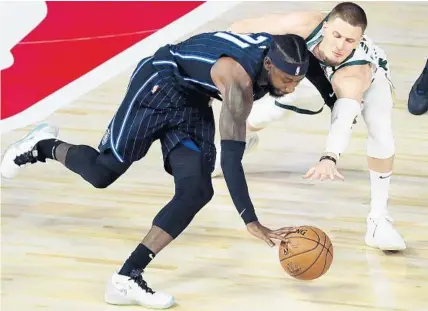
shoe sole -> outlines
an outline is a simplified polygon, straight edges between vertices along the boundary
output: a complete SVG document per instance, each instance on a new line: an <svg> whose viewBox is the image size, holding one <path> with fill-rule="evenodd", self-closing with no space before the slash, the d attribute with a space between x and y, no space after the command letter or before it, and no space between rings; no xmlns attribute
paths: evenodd
<svg viewBox="0 0 428 311"><path fill-rule="evenodd" d="M378 249L384 251L398 251L405 250L406 248L406 246L402 247L393 247L395 246L387 247L381 247L375 243L373 241L373 243L369 241L366 238L365 242L367 246Z"/></svg>
<svg viewBox="0 0 428 311"><path fill-rule="evenodd" d="M175 304L175 303L174 299L168 306L154 306L137 302L138 301L129 301L118 299L112 299L106 296L105 295L104 299L107 304L114 305L122 305L124 306L129 305L127 306L133 305L137 305L152 309L167 309L171 307Z"/></svg>

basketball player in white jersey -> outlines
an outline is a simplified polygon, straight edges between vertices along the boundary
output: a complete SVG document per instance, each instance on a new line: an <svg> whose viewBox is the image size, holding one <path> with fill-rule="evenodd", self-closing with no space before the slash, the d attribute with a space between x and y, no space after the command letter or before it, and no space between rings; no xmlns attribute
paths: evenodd
<svg viewBox="0 0 428 311"><path fill-rule="evenodd" d="M352 126L355 119L362 115L368 130L367 154L371 185L371 208L367 218L367 229L365 239L367 245L384 250L402 250L406 248L405 242L393 226L393 221L389 214L387 204L395 151L395 145L391 123L391 118L393 103L391 91L390 72L386 56L383 50L374 44L364 33L367 26L367 20L364 10L354 3L346 2L338 4L330 13L309 11L271 15L238 21L231 26L230 31L239 33L264 32L279 34L293 33L304 37L312 53L320 62L326 76L331 83L337 99L332 110L331 123L325 150L318 163L308 170L304 177L312 180L345 179L337 170L336 164L341 154L345 151L352 133ZM257 111L258 115L250 114L247 125L249 136L248 148L254 145L254 133L280 117L287 111L275 108L273 114L274 99L270 105L260 105ZM260 121L260 112L265 108L267 119Z"/></svg>

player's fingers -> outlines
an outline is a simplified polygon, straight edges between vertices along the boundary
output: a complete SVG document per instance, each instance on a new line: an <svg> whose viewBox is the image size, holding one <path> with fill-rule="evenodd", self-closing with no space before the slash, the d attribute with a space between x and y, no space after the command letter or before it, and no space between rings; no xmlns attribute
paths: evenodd
<svg viewBox="0 0 428 311"><path fill-rule="evenodd" d="M293 227L284 227L273 231L274 234L278 235L282 235L282 236L287 234L297 232L297 228Z"/></svg>
<svg viewBox="0 0 428 311"><path fill-rule="evenodd" d="M284 236L277 234L271 233L270 236L270 238L276 239L281 241L285 243L287 243L287 238Z"/></svg>
<svg viewBox="0 0 428 311"><path fill-rule="evenodd" d="M264 239L267 244L271 247L275 246L275 243L271 240L269 236L264 236Z"/></svg>
<svg viewBox="0 0 428 311"><path fill-rule="evenodd" d="M307 178L311 177L315 170L315 169L313 166L312 168L308 170L308 171L303 177L303 178Z"/></svg>
<svg viewBox="0 0 428 311"><path fill-rule="evenodd" d="M320 179L322 181L324 181L326 179L327 175L324 173L322 173Z"/></svg>
<svg viewBox="0 0 428 311"><path fill-rule="evenodd" d="M335 175L341 179L342 180L344 180L345 179L343 175L336 170L335 173Z"/></svg>
<svg viewBox="0 0 428 311"><path fill-rule="evenodd" d="M329 170L329 178L330 180L334 180L335 178L335 173L332 169L330 172Z"/></svg>
<svg viewBox="0 0 428 311"><path fill-rule="evenodd" d="M311 174L310 180L318 180L320 177L320 172L316 170L315 170L312 175Z"/></svg>

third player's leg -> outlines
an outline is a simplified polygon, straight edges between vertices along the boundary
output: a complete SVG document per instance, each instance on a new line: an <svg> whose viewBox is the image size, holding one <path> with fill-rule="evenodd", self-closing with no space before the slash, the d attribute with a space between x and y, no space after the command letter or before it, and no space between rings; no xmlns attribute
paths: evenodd
<svg viewBox="0 0 428 311"><path fill-rule="evenodd" d="M367 219L368 225L366 236L366 243L371 246L386 250L397 250L405 248L405 244L401 237L392 225L392 220L389 214L388 207L388 201L391 177L392 173L395 153L395 144L392 123L392 114L393 102L390 84L382 69L379 69L374 82L364 97L364 107L362 114L368 130L367 153L368 165L370 173L371 193L371 208Z"/></svg>

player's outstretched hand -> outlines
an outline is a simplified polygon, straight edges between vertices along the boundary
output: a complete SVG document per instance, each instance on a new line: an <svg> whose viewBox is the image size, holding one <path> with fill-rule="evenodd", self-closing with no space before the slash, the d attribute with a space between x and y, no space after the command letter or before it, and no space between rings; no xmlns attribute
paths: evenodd
<svg viewBox="0 0 428 311"><path fill-rule="evenodd" d="M258 238L266 242L271 247L275 246L274 240L278 240L286 242L285 236L290 233L298 231L296 227L284 227L276 230L272 230L262 225L257 221L255 221L247 224L247 229L249 233Z"/></svg>
<svg viewBox="0 0 428 311"><path fill-rule="evenodd" d="M313 180L320 180L322 181L326 179L334 180L340 178L338 179L344 180L344 176L340 173L338 171L336 165L333 161L326 159L321 161L314 166L310 169L308 171L303 177L303 178Z"/></svg>

